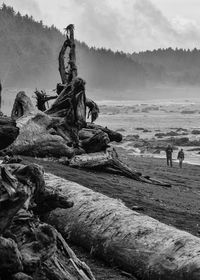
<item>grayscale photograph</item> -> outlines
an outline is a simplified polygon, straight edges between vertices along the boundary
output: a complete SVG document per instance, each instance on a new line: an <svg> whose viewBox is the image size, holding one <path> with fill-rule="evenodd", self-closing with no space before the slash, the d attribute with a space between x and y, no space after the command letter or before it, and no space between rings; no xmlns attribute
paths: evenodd
<svg viewBox="0 0 200 280"><path fill-rule="evenodd" d="M200 280L200 0L0 0L0 280L196 280Z"/></svg>

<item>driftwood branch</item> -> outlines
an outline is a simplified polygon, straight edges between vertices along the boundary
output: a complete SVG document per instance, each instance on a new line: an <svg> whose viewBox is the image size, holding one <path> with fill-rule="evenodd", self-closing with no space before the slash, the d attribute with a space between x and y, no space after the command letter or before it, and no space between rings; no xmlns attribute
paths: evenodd
<svg viewBox="0 0 200 280"><path fill-rule="evenodd" d="M77 76L76 56L75 48L74 33L74 25L71 24L66 27L66 39L60 51L59 56L59 71L61 78L62 84L67 85L71 83ZM67 65L65 65L65 54L67 50L68 47L69 49L69 53L68 58Z"/></svg>
<svg viewBox="0 0 200 280"><path fill-rule="evenodd" d="M48 107L49 106L48 103L48 101L52 100L57 98L57 96L48 96L45 91L39 91L36 89L34 93L35 93L36 102L36 106L38 109L39 110L43 112L44 110L45 112L47 108L46 107L46 102Z"/></svg>
<svg viewBox="0 0 200 280"><path fill-rule="evenodd" d="M93 169L97 168L102 171L103 170L119 172L120 174L132 179L146 183L164 186L167 187L171 187L171 185L167 183L151 178L148 176L144 176L140 173L131 169L124 163L119 159L118 155L115 150L116 149L111 148L107 148L105 152L94 153L79 155L76 156L71 159L69 164L71 167L78 168L87 168Z"/></svg>
<svg viewBox="0 0 200 280"><path fill-rule="evenodd" d="M88 98L86 98L86 105L89 109L88 114L87 118L88 116L88 118L91 117L91 121L92 123L98 118L99 114L99 108L97 104L92 100Z"/></svg>
<svg viewBox="0 0 200 280"><path fill-rule="evenodd" d="M95 280L94 276L89 268L85 263L80 261L69 247L58 231L50 225L43 223L38 219L38 215L41 216L50 211L57 208L64 209L72 207L73 203L57 189L45 186L42 168L36 165L30 165L26 166L19 164L5 164L0 167L1 172L0 183L0 234L2 235L0 238L0 271L1 279L18 279L27 280L52 279L59 280L63 279L67 280L71 279L76 280L84 279L85 280Z"/></svg>

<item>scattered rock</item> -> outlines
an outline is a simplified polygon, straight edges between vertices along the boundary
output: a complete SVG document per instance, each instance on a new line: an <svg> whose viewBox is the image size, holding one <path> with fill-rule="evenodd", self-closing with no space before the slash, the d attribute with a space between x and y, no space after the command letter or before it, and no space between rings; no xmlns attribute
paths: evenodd
<svg viewBox="0 0 200 280"><path fill-rule="evenodd" d="M189 130L182 128L177 128L176 131L179 132L187 132Z"/></svg>
<svg viewBox="0 0 200 280"><path fill-rule="evenodd" d="M147 133L152 131L151 130L145 129L144 128L143 133Z"/></svg>
<svg viewBox="0 0 200 280"><path fill-rule="evenodd" d="M176 132L172 131L168 132L167 131L166 136L176 136L180 135Z"/></svg>
<svg viewBox="0 0 200 280"><path fill-rule="evenodd" d="M172 141L174 145L181 146L188 145L189 141L190 142L188 137L183 137L179 138L172 138L167 140L171 140Z"/></svg>
<svg viewBox="0 0 200 280"><path fill-rule="evenodd" d="M195 135L199 135L200 134L200 130L195 129L191 131L191 134Z"/></svg>
<svg viewBox="0 0 200 280"><path fill-rule="evenodd" d="M133 135L129 135L125 136L124 141L134 141L139 139L139 135L137 134Z"/></svg>
<svg viewBox="0 0 200 280"><path fill-rule="evenodd" d="M181 114L193 114L197 113L197 110L183 110L182 109Z"/></svg>
<svg viewBox="0 0 200 280"><path fill-rule="evenodd" d="M149 113L149 109L147 108L143 108L141 111L141 112L148 113Z"/></svg>
<svg viewBox="0 0 200 280"><path fill-rule="evenodd" d="M135 130L142 130L143 132L144 128L140 127L136 127L138 128L135 128Z"/></svg>
<svg viewBox="0 0 200 280"><path fill-rule="evenodd" d="M161 150L159 149L157 149L153 151L153 154L160 154Z"/></svg>
<svg viewBox="0 0 200 280"><path fill-rule="evenodd" d="M144 207L135 205L134 207L133 205L131 209L137 211L144 211Z"/></svg>
<svg viewBox="0 0 200 280"><path fill-rule="evenodd" d="M160 133L156 133L155 136L155 137L160 138L162 138L166 136L166 134L161 132Z"/></svg>
<svg viewBox="0 0 200 280"><path fill-rule="evenodd" d="M125 132L126 130L122 128L120 128L115 131L119 132Z"/></svg>
<svg viewBox="0 0 200 280"><path fill-rule="evenodd" d="M200 148L191 148L193 149L188 149L188 151L200 151Z"/></svg>
<svg viewBox="0 0 200 280"><path fill-rule="evenodd" d="M161 133L157 133L154 135L158 138L162 138L168 136L179 136L180 134L176 132L172 131L165 133L159 132Z"/></svg>

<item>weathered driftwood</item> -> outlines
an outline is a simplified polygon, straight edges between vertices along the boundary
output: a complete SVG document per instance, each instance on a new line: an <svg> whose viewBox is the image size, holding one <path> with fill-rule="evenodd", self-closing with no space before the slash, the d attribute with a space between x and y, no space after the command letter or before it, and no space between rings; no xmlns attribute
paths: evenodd
<svg viewBox="0 0 200 280"><path fill-rule="evenodd" d="M148 176L144 176L140 173L131 169L124 163L119 159L117 154L114 148L107 148L104 152L94 153L79 155L74 156L70 161L69 164L71 167L80 168L88 168L93 169L97 168L101 170L106 170L112 172L114 171L129 178L146 183L164 186L167 187L171 187L171 185L167 183L151 178Z"/></svg>
<svg viewBox="0 0 200 280"><path fill-rule="evenodd" d="M16 120L17 119L23 116L27 116L33 114L35 114L37 111L35 107L33 105L30 98L26 95L24 91L20 91L17 95L15 99L11 114L12 119Z"/></svg>
<svg viewBox="0 0 200 280"><path fill-rule="evenodd" d="M110 141L110 140L107 134L101 130L97 130L84 128L83 129L79 131L80 146L87 152L85 153L92 153L101 151L106 149L107 148Z"/></svg>
<svg viewBox="0 0 200 280"><path fill-rule="evenodd" d="M7 150L11 151L14 154L34 156L43 157L58 157L63 156L72 157L75 153L74 149L68 146L68 142L53 127L62 127L62 123L60 123L62 119L53 118L41 112L39 112L34 115L30 115L20 118L16 120L18 128L20 128L19 135L13 143Z"/></svg>
<svg viewBox="0 0 200 280"><path fill-rule="evenodd" d="M50 157L52 156L57 157L66 156L70 158L75 154L79 154L85 152L92 152L99 151L105 148L110 140L105 132L101 129L96 128L94 129L90 129L90 134L87 134L87 137L79 137L79 129L86 125L85 118L86 110L85 105L84 83L81 79L77 78L72 85L69 85L58 97L50 109L44 112L37 111L32 104L30 98L27 97L24 92L18 93L14 104L12 116L16 119L17 125L20 129L20 134L16 140L10 148L11 151L16 154L45 157L45 156ZM77 91L78 95L74 95ZM84 138L83 141L80 139Z"/></svg>
<svg viewBox="0 0 200 280"><path fill-rule="evenodd" d="M18 256L19 261L17 262L18 270L16 267L16 259L13 260L14 264L11 263L15 268L15 270L10 270L10 264L8 267L8 262L4 262L0 266L1 277L4 273L4 279L15 279L17 273L26 273L22 279L28 276L36 280L44 279L49 280L55 279L56 280L67 280L71 279L76 280L96 280L88 266L83 262L79 260L59 233L51 226L41 222L32 216L25 213L20 213L11 226L10 230L14 236L15 249L17 246L19 258ZM14 250L12 248L12 255Z"/></svg>
<svg viewBox="0 0 200 280"><path fill-rule="evenodd" d="M0 208L0 233L3 233L7 227L8 227L16 213L25 205L26 209L30 208L30 204L33 200L37 199L38 195L43 196L44 190L44 185L43 172L39 166L35 165L28 165L28 166L12 164L9 165L5 164L6 165L1 165L0 170L1 174L0 181L0 202L1 200Z"/></svg>
<svg viewBox="0 0 200 280"><path fill-rule="evenodd" d="M56 208L68 208L74 205L57 190L51 187L45 187L43 176L43 171L38 165L30 165L26 166L17 164L1 165L0 191L1 208L0 223L0 233L4 235L0 237L0 273L1 279L20 279L24 280L29 279L36 280L43 279L50 280L52 279L59 280L63 279L68 280L95 280L88 266L79 260L63 239L60 233L51 226L42 222L33 214L42 215Z"/></svg>
<svg viewBox="0 0 200 280"><path fill-rule="evenodd" d="M17 137L19 133L19 129L16 126L16 122L10 118L8 117L0 117L0 150L4 149L10 145Z"/></svg>
<svg viewBox="0 0 200 280"><path fill-rule="evenodd" d="M100 110L99 112L99 108L97 104L92 100L88 98L86 98L86 105L89 109L88 114L88 118L91 117L91 123L93 123L98 117Z"/></svg>
<svg viewBox="0 0 200 280"><path fill-rule="evenodd" d="M49 110L45 111L46 114L57 117L61 117L65 118L66 123L71 125L72 126L82 127L85 126L86 107L85 102L85 82L80 78L76 78L68 85L67 85L59 95Z"/></svg>
<svg viewBox="0 0 200 280"><path fill-rule="evenodd" d="M52 100L57 98L57 96L48 96L45 91L41 90L42 91L38 91L37 88L34 93L35 93L36 102L36 106L38 109L38 110L42 111L42 112L47 110L46 106L46 102L48 107L49 107L48 101Z"/></svg>
<svg viewBox="0 0 200 280"><path fill-rule="evenodd" d="M87 123L87 129L98 130L100 130L107 134L111 142L113 141L117 142L121 142L123 137L122 138L122 134L116 131L114 131L106 127L103 127L99 125L92 123Z"/></svg>
<svg viewBox="0 0 200 280"><path fill-rule="evenodd" d="M75 243L83 246L93 254L102 258L112 264L119 266L124 270L132 273L140 279L163 280L189 280L199 280L200 276L200 239L188 233L163 224L154 219L131 210L126 207L121 201L113 199L99 193L94 192L76 183L65 180L51 174L45 174L45 181L47 186L51 186L59 190L70 199L74 201L74 207L67 210L55 209L45 220L57 227L64 237L68 238Z"/></svg>
<svg viewBox="0 0 200 280"><path fill-rule="evenodd" d="M66 84L66 85L72 82L77 76L76 56L76 54L75 47L76 47L74 39L74 26L75 25L71 24L66 27L66 39L60 51L59 56L59 72L61 77L62 83L62 84ZM65 64L65 54L68 47L69 49L69 53L67 67Z"/></svg>
<svg viewBox="0 0 200 280"><path fill-rule="evenodd" d="M89 109L88 116L91 116L91 122L97 119L99 113L99 109L96 103L90 99L86 98L85 91L85 81L77 77L76 57L74 35L74 25L69 25L66 29L66 39L61 49L59 56L59 70L62 83L57 86L58 92L58 96L55 101L49 109L45 111L45 103L48 98L44 92L35 91L37 98L37 107L46 114L42 116L41 112L35 109L29 97L26 96L24 92L19 92L14 103L13 109L11 114L12 118L17 120L17 124L20 129L20 135L10 149L13 153L18 154L45 157L56 156L54 157L66 156L70 158L75 154L87 152L97 152L105 149L110 141L121 141L122 137L119 133L115 133L105 128L92 126L88 127L91 131L87 139L84 136L84 139L79 138L79 133L81 129L87 127L86 118L86 105ZM67 48L69 51L67 63L65 63L65 56Z"/></svg>

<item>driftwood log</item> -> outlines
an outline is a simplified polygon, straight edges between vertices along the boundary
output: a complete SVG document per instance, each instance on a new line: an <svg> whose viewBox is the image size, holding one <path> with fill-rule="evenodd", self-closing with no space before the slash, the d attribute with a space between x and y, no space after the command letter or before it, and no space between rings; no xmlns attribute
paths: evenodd
<svg viewBox="0 0 200 280"><path fill-rule="evenodd" d="M15 100L12 112L12 118L15 119L20 131L19 135L14 143L9 149L15 154L45 157L57 157L66 156L70 158L75 154L100 151L105 149L110 141L119 141L122 139L120 134L106 128L89 124L85 122L84 114L79 113L81 112L85 112L83 99L84 95L80 95L74 99L74 106L71 111L67 105L72 103L65 94L65 91L60 94L50 109L44 112L38 111L33 105L29 97L23 92L19 92ZM77 91L78 93L81 86L82 80L77 78L74 82L74 88L75 90L77 85ZM70 121L76 119L76 126ZM66 90L71 89L70 85ZM86 128L79 129L84 126ZM73 94L74 90L70 94Z"/></svg>
<svg viewBox="0 0 200 280"><path fill-rule="evenodd" d="M75 167L103 167L107 170L114 172L118 172L133 179L145 182L168 186L167 184L151 178L142 176L138 172L134 172L118 159L116 152L110 153L104 153L109 146L110 142L114 141L119 142L122 140L122 135L105 127L100 126L93 123L99 115L99 108L95 102L86 98L85 89L85 81L77 77L78 73L76 63L76 57L74 35L74 25L69 25L66 29L66 39L61 49L59 56L59 70L62 83L57 86L57 92L58 96L55 101L49 109L44 111L46 102L48 98L45 92L36 91L39 111L34 107L29 97L23 92L19 92L15 100L11 116L16 121L20 131L19 135L16 140L9 149L14 154L42 157L64 157L71 158L77 155L86 154L85 156L77 157L72 161L79 159L79 165L70 163ZM90 108L88 114L91 117L91 123L86 123L86 107ZM68 61L65 64L65 54L67 49L69 49ZM102 154L93 155L86 155L94 152L102 152ZM101 161L103 154L104 160L104 166Z"/></svg>
<svg viewBox="0 0 200 280"><path fill-rule="evenodd" d="M0 117L0 150L4 149L10 145L17 137L19 134L19 128L16 127L16 122L10 118L8 117Z"/></svg>
<svg viewBox="0 0 200 280"><path fill-rule="evenodd" d="M104 127L92 123L87 123L84 128L79 130L78 135L76 134L77 128L63 118L54 116L54 104L57 112L63 99L65 104L65 93L61 93L48 113L36 111L33 106L30 99L26 96L24 92L19 92L15 101L13 109L13 115L19 117L16 121L20 131L19 135L9 149L14 154L42 157L65 157L72 158L70 164L72 167L87 168L104 168L105 171L116 172L138 181L170 187L168 183L162 182L152 178L150 178L130 169L127 165L120 161L116 152L112 149L107 149L111 141L121 142L122 138L121 134ZM85 119L79 116L79 127L83 125L84 120ZM70 119L70 111L60 108L62 112L66 110L69 114L69 121ZM77 107L77 115L81 110ZM78 154L86 154L81 156L75 156Z"/></svg>
<svg viewBox="0 0 200 280"><path fill-rule="evenodd" d="M131 210L126 207L121 201L113 199L99 193L94 192L78 184L58 177L51 174L45 174L45 181L47 186L52 186L59 190L70 199L74 201L74 207L66 210L57 209L51 212L46 220L60 231L64 237L68 238L75 243L83 246L93 254L104 259L108 262L121 268L126 271L131 273L139 279L164 280L199 280L200 276L200 239L188 233L163 224L154 219Z"/></svg>
<svg viewBox="0 0 200 280"><path fill-rule="evenodd" d="M77 77L76 58L74 36L74 29L73 25L69 25L66 30L67 32L65 41L59 55L59 70L62 83L56 88L59 88L58 95L55 101L49 109L45 111L45 103L49 97L43 92L36 91L37 101L37 107L42 110L37 110L33 105L29 97L23 92L19 92L15 100L11 115L13 119L17 121L17 125L20 129L20 135L10 148L14 154L18 154L43 157L55 157L66 156L70 158L74 155L89 152L93 152L105 150L110 141L120 141L119 134L116 134L110 130L106 131L102 128L98 127L88 127L86 120L86 107L89 108L89 115L93 122L98 117L99 109L96 103L90 99L86 99L85 88L85 81ZM69 47L69 54L67 64L65 62L65 52ZM82 129L87 129L87 138L85 133L81 132ZM43 115L40 111L44 111ZM109 134L111 131L112 137Z"/></svg>
<svg viewBox="0 0 200 280"><path fill-rule="evenodd" d="M156 185L160 185L166 187L172 187L169 183L157 180L148 176L143 175L137 171L133 170L120 160L116 151L114 148L109 148L103 152L86 154L74 156L69 162L69 166L76 168L97 169L103 171L105 171L114 172L132 179L142 182Z"/></svg>
<svg viewBox="0 0 200 280"><path fill-rule="evenodd" d="M0 246L0 276L2 280L13 279L30 280L49 279L62 280L60 279L71 280L95 280L88 266L79 260L67 244L61 235L56 229L49 225L40 221L37 217L57 208L68 208L73 206L73 202L70 201L57 190L51 187L46 187L43 176L43 170L38 165L29 165L27 166L16 164L5 165L0 166L1 175L0 180Z"/></svg>

